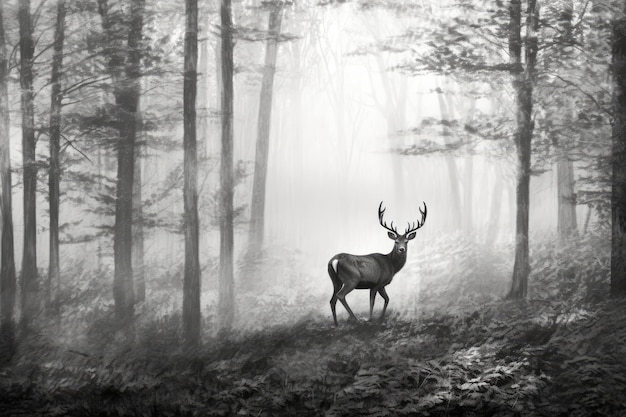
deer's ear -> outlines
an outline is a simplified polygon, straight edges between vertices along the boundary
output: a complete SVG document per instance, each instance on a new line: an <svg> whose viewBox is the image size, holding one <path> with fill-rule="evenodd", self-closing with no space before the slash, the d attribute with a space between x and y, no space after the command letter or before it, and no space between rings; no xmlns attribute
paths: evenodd
<svg viewBox="0 0 626 417"><path fill-rule="evenodd" d="M406 237L407 240L411 240L415 238L416 234L416 232L413 232L409 233Z"/></svg>
<svg viewBox="0 0 626 417"><path fill-rule="evenodd" d="M388 232L388 237L393 240L397 239L397 235L396 234L392 232Z"/></svg>

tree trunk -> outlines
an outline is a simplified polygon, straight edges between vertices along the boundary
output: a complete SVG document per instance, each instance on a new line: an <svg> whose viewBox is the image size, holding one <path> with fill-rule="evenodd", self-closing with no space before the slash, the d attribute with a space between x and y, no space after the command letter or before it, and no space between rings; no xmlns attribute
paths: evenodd
<svg viewBox="0 0 626 417"><path fill-rule="evenodd" d="M498 229L502 210L503 182L500 170L496 167L494 167L494 182L491 200L489 222L487 227L486 238L487 244L494 246L498 236Z"/></svg>
<svg viewBox="0 0 626 417"><path fill-rule="evenodd" d="M61 76L63 69L63 52L65 29L65 0L59 0L57 4L57 12L51 80L52 89L51 94L50 132L49 199L50 218L49 237L49 257L48 280L46 288L46 299L48 310L57 314L59 310L58 299L58 290L60 283L59 236L60 167L59 154L60 148L62 97L61 82Z"/></svg>
<svg viewBox="0 0 626 417"><path fill-rule="evenodd" d="M612 194L611 201L612 223L611 262L611 295L615 297L626 295L626 15L626 2L623 2L623 9L619 11L613 23L612 56L612 69L615 86L614 91L614 110L615 114L612 133Z"/></svg>
<svg viewBox="0 0 626 417"><path fill-rule="evenodd" d="M569 158L565 149L561 149L561 154L557 162L557 181L558 203L558 215L557 228L559 238L564 241L568 239L572 234L576 232L577 227L576 210L576 200L574 188L574 174L573 163Z"/></svg>
<svg viewBox="0 0 626 417"><path fill-rule="evenodd" d="M218 308L220 316L222 330L230 330L234 320L234 286L233 253L234 242L233 229L233 206L234 184L233 161L233 60L232 18L231 0L222 0L220 9L221 19L221 44L222 98L221 102L222 138L220 176L220 262L219 299Z"/></svg>
<svg viewBox="0 0 626 417"><path fill-rule="evenodd" d="M184 271L183 306L183 322L185 343L189 346L195 346L199 344L200 340L201 314L200 301L201 288L199 256L199 230L197 176L196 106L197 88L198 34L198 9L197 0L186 0L186 29L184 50L184 195L185 266Z"/></svg>
<svg viewBox="0 0 626 417"><path fill-rule="evenodd" d="M10 155L10 146L8 85L9 69L4 26L3 5L0 1L0 174L1 184L0 209L2 217L1 254L0 285L0 358L10 359L14 351L15 329L16 274L15 267L12 210L12 193Z"/></svg>
<svg viewBox="0 0 626 417"><path fill-rule="evenodd" d="M36 251L36 194L37 176L36 155L35 151L36 143L34 125L33 59L34 53L34 47L30 9L30 0L19 0L20 53L20 76L22 124L23 175L24 191L23 196L24 234L21 285L22 297L22 325L28 328L39 308L38 291L38 277Z"/></svg>
<svg viewBox="0 0 626 417"><path fill-rule="evenodd" d="M557 232L560 240L564 242L577 230L575 185L574 178L574 165L569 156L568 148L566 143L555 139L555 146L558 152L557 167L558 218L557 223ZM558 28L563 35L563 46L570 46L574 44L573 21L573 0L568 0L560 4L559 24ZM566 50L560 50L559 54L567 54ZM570 271L569 275L573 276L573 271Z"/></svg>
<svg viewBox="0 0 626 417"><path fill-rule="evenodd" d="M460 230L463 218L461 211L461 202L458 171L456 161L453 156L445 156L445 160L450 182L450 189L452 202L449 208L450 210L450 221L448 225L453 232ZM446 103L445 93L443 89L437 94L440 112L440 117L442 122L453 119L452 106ZM442 123L442 134L444 138L444 143L449 144L448 133L448 129L444 123Z"/></svg>
<svg viewBox="0 0 626 417"><path fill-rule="evenodd" d="M538 8L536 8L536 0L529 0L526 19L527 35L525 39L525 66L522 65L521 56L522 45L521 30L521 0L511 0L510 9L510 23L509 46L514 89L516 100L516 119L517 129L515 135L515 141L518 159L516 193L516 226L515 259L511 287L508 297L514 299L526 298L530 268L529 261L529 198L531 147L531 142L533 133L532 110L533 103L532 98L533 86L536 76L535 72L537 47Z"/></svg>
<svg viewBox="0 0 626 417"><path fill-rule="evenodd" d="M134 220L133 218L132 262L134 278L135 303L141 303L145 301L145 272L144 249L144 242L142 184L142 158L141 145L138 144L135 151L135 158L133 183L133 210Z"/></svg>
<svg viewBox="0 0 626 417"><path fill-rule="evenodd" d="M118 158L114 236L114 278L113 289L116 317L122 328L129 331L127 336L131 336L134 313L134 292L132 258L133 190L134 176L135 149L138 121L138 110L140 94L140 43L143 27L144 0L131 0L131 7L127 40L127 46L125 50L116 40L116 27L110 19L107 0L98 0L98 7L102 20L103 29L112 48L107 61L108 70L111 75L118 116L117 124L119 137L117 146ZM120 80L125 72L125 80ZM123 68L121 62L125 62ZM122 57L125 52L126 58Z"/></svg>
<svg viewBox="0 0 626 417"><path fill-rule="evenodd" d="M248 256L256 257L262 248L264 231L264 218L266 195L266 183L269 148L273 87L274 79L281 26L283 2L270 3L270 8L268 28L268 36L266 44L265 64L263 71L258 118L255 165L251 206L251 217L250 222Z"/></svg>

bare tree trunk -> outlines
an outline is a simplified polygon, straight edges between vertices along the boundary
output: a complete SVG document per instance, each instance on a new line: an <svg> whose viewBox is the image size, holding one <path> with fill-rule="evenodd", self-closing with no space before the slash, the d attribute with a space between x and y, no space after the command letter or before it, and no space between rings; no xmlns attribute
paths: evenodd
<svg viewBox="0 0 626 417"><path fill-rule="evenodd" d="M145 301L145 276L144 243L143 213L142 172L142 146L137 144L135 152L135 158L133 183L133 203L132 201L134 219L133 220L132 259L133 275L135 298L135 303L141 303Z"/></svg>
<svg viewBox="0 0 626 417"><path fill-rule="evenodd" d="M185 260L183 290L183 316L184 338L187 346L197 346L200 341L201 313L200 302L201 286L199 256L199 229L198 206L197 175L196 101L197 95L198 25L198 9L197 0L186 0L186 27L184 53L184 195Z"/></svg>
<svg viewBox="0 0 626 417"><path fill-rule="evenodd" d="M532 110L533 104L532 95L536 74L535 74L537 46L538 10L536 6L536 0L529 0L526 21L527 35L525 39L525 65L522 65L521 54L522 47L521 28L521 0L511 0L510 9L510 22L509 49L514 87L516 99L516 116L517 130L515 134L515 142L517 151L518 165L516 192L516 203L517 209L516 220L515 259L511 287L508 297L514 299L525 298L527 293L528 277L530 272L529 257L529 194L530 176L531 142L533 133Z"/></svg>
<svg viewBox="0 0 626 417"><path fill-rule="evenodd" d="M494 167L494 174L495 182L494 182L491 200L489 221L486 236L486 242L491 245L495 244L498 234L498 228L502 209L503 185L502 176L498 169Z"/></svg>
<svg viewBox="0 0 626 417"><path fill-rule="evenodd" d="M622 2L623 8L618 13L613 23L612 54L612 69L615 86L614 91L614 119L612 135L612 195L611 199L612 219L611 273L611 295L614 297L626 295L626 15L626 2Z"/></svg>
<svg viewBox="0 0 626 417"><path fill-rule="evenodd" d="M24 206L24 240L21 278L22 304L22 325L28 328L39 308L38 291L38 278L36 248L36 194L37 172L35 148L36 144L34 124L33 58L34 54L34 47L30 9L30 0L20 0L18 13L20 32L20 76L22 123L23 174L24 192L23 196Z"/></svg>
<svg viewBox="0 0 626 417"><path fill-rule="evenodd" d="M63 69L63 53L65 30L65 0L59 0L57 4L57 16L55 34L51 81L52 86L51 97L50 132L49 198L50 216L49 249L50 253L49 257L48 280L46 288L46 300L48 309L57 315L59 311L58 298L58 289L60 281L59 244L59 211L60 189L60 177L61 173L59 156L61 129L61 114L63 97L61 87L61 76Z"/></svg>
<svg viewBox="0 0 626 417"><path fill-rule="evenodd" d="M577 229L575 188L574 175L574 165L569 155L567 144L555 139L558 154L557 165L558 218L557 223L557 229L559 238L562 242L570 237ZM569 46L574 44L574 37L572 21L573 17L573 0L568 0L559 5L561 8L559 16L559 27L564 39L563 45ZM573 270L567 274L573 276ZM561 54L568 53L563 50Z"/></svg>
<svg viewBox="0 0 626 417"><path fill-rule="evenodd" d="M566 152L563 150L557 161L557 181L558 203L558 216L557 227L559 238L563 240L570 238L572 234L576 232L577 227L576 208L576 200L574 188L574 174L573 163L569 158Z"/></svg>
<svg viewBox="0 0 626 417"><path fill-rule="evenodd" d="M248 256L257 256L263 244L266 192L266 183L269 149L273 88L281 26L283 2L270 3L270 9L268 27L268 36L266 44L265 64L263 70L258 119L255 164L251 208L251 217L250 222Z"/></svg>
<svg viewBox="0 0 626 417"><path fill-rule="evenodd" d="M452 203L450 207L451 213L451 222L448 224L452 231L458 231L461 227L461 222L463 218L461 212L461 202L458 171L456 161L453 156L446 156L445 160L450 182L450 190L452 199ZM452 110L452 106L447 103L445 97L445 93L442 88L438 95L438 100L442 122L453 118ZM445 143L448 144L448 133L446 125L442 123L442 135L443 133Z"/></svg>
<svg viewBox="0 0 626 417"><path fill-rule="evenodd" d="M231 330L234 319L234 281L233 258L234 241L233 230L233 206L234 184L233 159L233 111L234 105L233 98L233 33L231 0L222 0L220 9L221 19L221 46L222 100L221 113L222 127L220 179L220 261L219 296L218 308L220 316L220 326L223 331Z"/></svg>
<svg viewBox="0 0 626 417"><path fill-rule="evenodd" d="M3 5L0 1L0 170L1 186L0 207L2 218L0 289L0 358L11 359L15 346L15 318L16 280L12 212L12 193L10 155L10 146L8 86L9 69L4 26L4 14Z"/></svg>

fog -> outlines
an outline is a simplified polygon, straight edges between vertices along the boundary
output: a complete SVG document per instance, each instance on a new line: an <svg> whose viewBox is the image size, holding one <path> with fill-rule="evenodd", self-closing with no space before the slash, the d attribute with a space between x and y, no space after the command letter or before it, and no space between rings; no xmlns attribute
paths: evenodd
<svg viewBox="0 0 626 417"><path fill-rule="evenodd" d="M402 228L419 218L419 208L428 205L427 221L408 248L408 264L389 287L392 311L408 310L418 315L423 286L446 270L452 278L463 254L431 259L439 242L460 239L479 249L485 246L502 248L503 266L486 279L502 283L494 292L500 295L510 280L515 223L515 155L504 153L500 144L480 143L475 152L406 156L396 151L424 139L412 131L425 119L471 121L478 111L484 114L513 107L510 84L502 84L494 94L473 98L464 93L465 81L442 75L413 75L393 68L417 51L374 50L372 44L404 34L409 21L386 9L358 10L356 5L287 11L283 30L296 38L280 44L274 90L266 198L265 256L258 276L247 278L262 284L252 286L253 293L281 296L288 305L298 304L298 315L317 314L330 318L328 302L333 290L327 271L327 262L336 253L362 254L391 251L393 244L378 223L377 210L381 200L386 208L385 218ZM259 308L258 301L248 298L241 258L246 248L259 96L259 77L250 67L262 65L263 43L237 41L234 61L243 68L235 76L235 158L247 175L236 188L235 203L244 209L236 220L235 239L236 278L239 326L246 327L249 312ZM173 283L177 289L182 283L183 238L178 234L156 228L146 230L145 253L148 294L145 308L150 314L167 315L180 310L182 295L162 283ZM205 16L209 32L200 43L200 149L209 162L200 168L200 193L211 194L218 188L219 119L211 116L218 99L215 71L215 22ZM202 304L207 330L215 327L214 309L217 298L217 260L219 256L219 234L215 222L215 207L201 198L201 228ZM64 243L61 248L62 286L74 282L66 277L78 271L102 268L101 280L112 279L111 235L86 243ZM551 168L531 179L530 228L534 235L556 231L557 202L555 169ZM144 198L157 194L182 159L182 147L175 151L151 149L141 161ZM88 213L73 201L61 201L61 223L82 222L70 229L68 237L79 236L98 224L112 224L112 219ZM47 262L47 202L39 195L38 261L41 269ZM169 100L163 91L173 94L182 86L178 77L158 90L148 89L141 105L146 109L157 108ZM179 195L151 205L149 211L170 220L182 217L182 200ZM13 123L12 165L22 164L18 122ZM362 316L367 308L367 292L355 291L348 298ZM15 215L16 259L21 257L22 216ZM172 142L183 141L180 119L164 133ZM239 12L240 23L266 25L265 19ZM21 187L15 187L14 213L21 213ZM494 220L494 194L501 189L502 200L496 207L499 218ZM437 144L450 140L443 133L428 138ZM440 103L443 96L455 114L445 114ZM89 169L96 168L93 154L84 164ZM496 235L487 237L487 230L495 220ZM578 219L584 218L588 209L578 206ZM62 189L72 189L72 182L62 182ZM45 155L46 145L42 144L38 153ZM164 304L156 302L165 296L170 300ZM159 305L159 311L150 310L150 304ZM414 15L410 25L419 25Z"/></svg>

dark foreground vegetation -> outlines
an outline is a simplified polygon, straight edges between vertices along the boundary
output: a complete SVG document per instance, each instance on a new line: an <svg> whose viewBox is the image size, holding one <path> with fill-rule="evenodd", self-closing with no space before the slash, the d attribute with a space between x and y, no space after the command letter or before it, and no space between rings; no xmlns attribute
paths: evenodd
<svg viewBox="0 0 626 417"><path fill-rule="evenodd" d="M246 294L251 306L239 306L243 322L229 334L217 334L216 315L205 313L203 345L191 350L182 347L182 321L179 312L160 314L175 291L158 281L150 281L152 305L147 303L135 329L136 339L130 343L118 335L112 301L101 294L108 283L99 276L67 271L77 281L66 288L62 318L40 318L38 330L22 337L11 360L0 365L0 416L282 416L426 415L437 416L626 416L626 305L623 298L608 299L609 263L606 234L590 233L557 248L555 240L535 238L528 300L505 300L507 278L498 278L499 263L512 248L510 244L489 250L461 239L434 244L424 252L424 261L412 263L394 285L421 283L415 309L398 297L392 299L386 322L346 322L347 313L339 309L340 327L333 326L327 296L299 289L294 297L270 292ZM441 261L455 253L458 271ZM356 293L350 301L367 301L367 292ZM357 317L367 317L367 309L356 308Z"/></svg>
<svg viewBox="0 0 626 417"><path fill-rule="evenodd" d="M391 317L384 323L342 323L337 329L327 320L311 319L269 331L215 339L191 353L174 349L179 336L177 319L144 329L134 348L110 347L88 352L57 348L40 335L33 334L10 365L0 370L0 415L105 416L251 415L256 416L296 415L426 415L613 416L626 415L626 307L620 299L588 309L575 309L563 315L561 303L502 301L456 316L438 315L414 322Z"/></svg>

